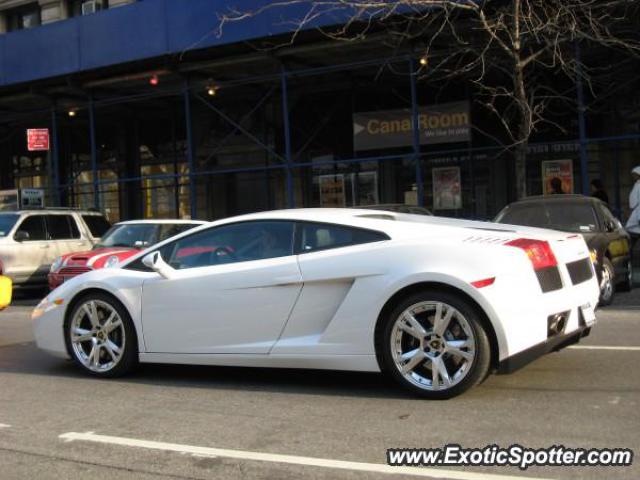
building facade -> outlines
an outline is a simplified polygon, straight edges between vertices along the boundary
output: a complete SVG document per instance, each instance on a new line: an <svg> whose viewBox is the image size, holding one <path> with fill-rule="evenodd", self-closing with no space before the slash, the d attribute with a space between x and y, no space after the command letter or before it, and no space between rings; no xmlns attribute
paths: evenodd
<svg viewBox="0 0 640 480"><path fill-rule="evenodd" d="M336 18L320 17L291 43L292 19L299 18L295 5L284 12L273 10L217 30L221 2L210 0L4 1L0 3L0 52L0 189L44 188L50 205L100 208L113 220L172 217L213 219L252 211L292 207L357 206L385 203L421 204L441 215L489 219L514 198L512 154L494 134L496 120L476 104L472 83L461 79L435 84L421 77L420 54L411 46L391 47L383 30L356 42L332 42L312 28L335 24ZM640 83L637 77L638 62L629 62L617 74L615 88L595 105L585 101L583 108L559 113L564 128L542 130L530 140L527 162L527 192L541 194L550 175L563 177L566 189L580 194L593 177L603 180L616 215L627 218L626 196L632 184L629 170L640 162ZM34 149L27 140L27 130L47 130L47 149ZM254 10L265 1L243 0L238 7Z"/></svg>

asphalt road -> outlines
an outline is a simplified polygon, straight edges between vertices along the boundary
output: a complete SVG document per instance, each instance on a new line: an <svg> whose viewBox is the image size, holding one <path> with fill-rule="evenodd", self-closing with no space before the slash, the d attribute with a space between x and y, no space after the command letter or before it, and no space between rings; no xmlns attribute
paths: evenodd
<svg viewBox="0 0 640 480"><path fill-rule="evenodd" d="M640 452L640 289L630 294L621 294L614 306L599 311L599 322L594 332L581 345L621 349L570 349L546 356L513 375L490 377L483 385L452 401L432 402L411 398L381 375L309 371L143 365L135 375L118 380L98 380L86 377L70 363L51 358L38 351L33 342L29 315L35 299L19 298L7 311L0 313L0 479L160 478L193 479L398 478L391 474L331 466L331 460L385 465L387 447L440 447L453 442L465 447L506 446L517 443L527 447L627 447ZM640 479L639 458L632 467L535 467L525 471L503 467L466 468L450 467L439 478L478 479L477 473L528 478L581 478ZM232 450L230 455L215 455L198 447ZM68 433L96 432L85 439L74 437ZM308 459L324 459L314 466ZM268 454L292 455L285 459Z"/></svg>

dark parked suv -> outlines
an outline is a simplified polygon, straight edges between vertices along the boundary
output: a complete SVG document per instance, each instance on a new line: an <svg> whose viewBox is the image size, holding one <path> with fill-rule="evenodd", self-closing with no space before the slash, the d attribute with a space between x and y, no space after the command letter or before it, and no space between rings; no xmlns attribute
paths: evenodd
<svg viewBox="0 0 640 480"><path fill-rule="evenodd" d="M579 195L549 195L531 197L508 205L496 216L495 221L500 223L545 228L582 234L589 247L601 288L600 305L607 305L612 302L615 291L629 291L632 287L632 266L630 254L630 237L618 219L615 218L605 203L598 199Z"/></svg>

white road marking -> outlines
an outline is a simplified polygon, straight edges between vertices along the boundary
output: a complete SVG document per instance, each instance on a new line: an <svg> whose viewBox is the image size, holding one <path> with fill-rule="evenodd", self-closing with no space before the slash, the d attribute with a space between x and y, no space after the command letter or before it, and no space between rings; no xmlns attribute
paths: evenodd
<svg viewBox="0 0 640 480"><path fill-rule="evenodd" d="M459 480L547 480L540 478L469 472L420 467L396 467L383 464L368 463L289 455L203 447L102 435L91 432L81 433L69 432L59 435L59 438L68 442L81 441L175 452L200 456L232 458L233 459L307 466L396 475L410 475L429 478Z"/></svg>
<svg viewBox="0 0 640 480"><path fill-rule="evenodd" d="M0 428L10 428L11 426L11 425L0 423Z"/></svg>
<svg viewBox="0 0 640 480"><path fill-rule="evenodd" d="M622 351L640 351L640 346L607 346L585 345L577 345L575 346L571 346L567 348L571 349L594 350L601 350Z"/></svg>

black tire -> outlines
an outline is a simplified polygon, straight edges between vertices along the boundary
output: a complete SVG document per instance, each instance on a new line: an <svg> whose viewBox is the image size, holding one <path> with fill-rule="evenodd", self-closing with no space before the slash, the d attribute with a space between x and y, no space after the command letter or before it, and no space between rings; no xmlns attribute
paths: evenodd
<svg viewBox="0 0 640 480"><path fill-rule="evenodd" d="M602 269L600 277L600 297L599 306L607 306L611 304L615 296L616 287L615 282L615 271L611 262L607 257L603 257Z"/></svg>
<svg viewBox="0 0 640 480"><path fill-rule="evenodd" d="M479 313L475 307L462 297L453 293L436 290L425 290L425 291L411 295L399 302L389 313L385 318L381 319L384 323L378 353L383 371L392 377L406 389L423 398L437 400L448 399L461 394L484 380L490 372L491 358L491 349L489 339ZM473 333L475 341L473 357L463 378L449 388L443 386L436 390L429 388L429 386L421 387L407 379L400 371L394 358L391 336L395 325L401 314L412 307L425 302L438 302L452 307L462 315ZM450 361L447 353L442 353L443 360ZM426 368L424 360L418 368ZM445 332L451 333L449 329ZM421 322L425 322L424 318Z"/></svg>
<svg viewBox="0 0 640 480"><path fill-rule="evenodd" d="M633 288L633 269L631 260L629 260L627 266L627 274L625 275L625 279L616 286L616 290L623 292L630 292Z"/></svg>
<svg viewBox="0 0 640 480"><path fill-rule="evenodd" d="M115 298L109 294L101 292L92 292L77 298L74 302L73 307L67 312L67 316L65 320L64 330L65 342L69 353L73 361L82 368L83 371L95 377L108 378L120 377L131 372L137 367L138 361L138 341L134 325L130 315L126 308ZM72 322L75 316L84 305L91 301L98 302L109 305L118 315L122 323L122 328L118 333L124 337L124 347L118 361L113 367L103 371L96 371L89 368L82 360L72 345ZM107 319L101 318L103 322Z"/></svg>

